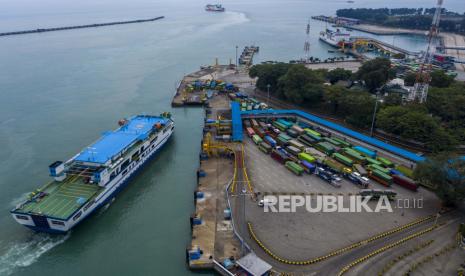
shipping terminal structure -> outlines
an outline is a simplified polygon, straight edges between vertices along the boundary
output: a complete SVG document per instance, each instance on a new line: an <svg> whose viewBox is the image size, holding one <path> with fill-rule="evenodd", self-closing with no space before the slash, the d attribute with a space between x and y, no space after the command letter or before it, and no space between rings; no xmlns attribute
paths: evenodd
<svg viewBox="0 0 465 276"><path fill-rule="evenodd" d="M159 116L139 115L126 119L120 120L118 129L104 133L98 140L67 161L57 161L49 166L50 175L54 180L37 190L29 194L28 198L11 211L13 218L19 223L36 231L52 233L65 233L82 221L94 211L112 201L115 197L129 182L130 178L162 148L173 134L174 124L170 113L165 112Z"/></svg>

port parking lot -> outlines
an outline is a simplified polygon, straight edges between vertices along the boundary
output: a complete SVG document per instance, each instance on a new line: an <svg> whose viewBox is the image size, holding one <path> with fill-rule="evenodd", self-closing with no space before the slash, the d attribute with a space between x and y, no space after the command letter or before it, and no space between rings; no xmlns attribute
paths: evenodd
<svg viewBox="0 0 465 276"><path fill-rule="evenodd" d="M413 209L394 209L392 213L309 213L303 208L298 208L296 213L267 213L252 200L246 202L246 220L252 223L256 233L272 252L287 259L298 260L309 259L320 256L358 241L410 222L418 218L436 213L439 208L439 201L434 194L422 188L415 193L398 186L394 185L390 189L397 192L397 198L402 199L423 198L423 208ZM244 141L246 159L246 166L255 192L264 193L280 193L284 194L297 193L308 194L312 193L357 194L360 188L345 179L341 180L341 188L336 188L314 175L305 174L300 177L295 175L279 163L260 151L250 138L246 137ZM371 189L385 189L387 188L370 180ZM346 196L344 202L348 205L348 200ZM374 202L369 204L374 210Z"/></svg>

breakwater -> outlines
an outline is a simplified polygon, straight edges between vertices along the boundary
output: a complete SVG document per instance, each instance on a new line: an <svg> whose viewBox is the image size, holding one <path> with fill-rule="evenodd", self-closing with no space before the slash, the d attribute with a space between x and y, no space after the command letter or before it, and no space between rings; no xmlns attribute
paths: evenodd
<svg viewBox="0 0 465 276"><path fill-rule="evenodd" d="M125 21L120 21L104 23L100 23L83 25L70 26L51 28L43 28L28 30L21 31L7 32L0 33L0 36L18 35L36 33L67 30L76 29L88 28L108 26L125 24L140 23L149 22L159 20L164 18L164 16L159 16L161 17L157 17L148 19L144 19Z"/></svg>

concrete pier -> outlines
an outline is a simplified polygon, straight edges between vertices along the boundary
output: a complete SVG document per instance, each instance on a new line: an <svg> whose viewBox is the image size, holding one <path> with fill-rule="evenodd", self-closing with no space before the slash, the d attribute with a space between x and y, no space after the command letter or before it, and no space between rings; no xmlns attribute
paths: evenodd
<svg viewBox="0 0 465 276"><path fill-rule="evenodd" d="M19 35L24 34L39 33L57 31L76 29L88 28L108 26L115 25L127 24L138 23L149 22L159 20L164 18L164 16L159 16L161 17L157 17L148 19L144 19L125 21L118 21L114 22L102 23L83 25L70 26L51 28L41 28L29 30L20 31L6 32L0 33L0 37L1 36Z"/></svg>

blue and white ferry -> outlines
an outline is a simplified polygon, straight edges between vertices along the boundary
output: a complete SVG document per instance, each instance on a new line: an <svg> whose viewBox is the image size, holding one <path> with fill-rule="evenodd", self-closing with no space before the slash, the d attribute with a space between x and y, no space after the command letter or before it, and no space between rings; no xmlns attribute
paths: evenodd
<svg viewBox="0 0 465 276"><path fill-rule="evenodd" d="M102 137L66 162L57 161L49 166L50 176L54 178L51 182L31 193L26 200L11 211L13 218L19 223L36 231L54 233L65 233L82 221L94 211L111 201L128 183L130 178L168 141L174 130L174 124L170 113L164 113L159 116L138 115L126 120L120 120L118 129L104 133Z"/></svg>

